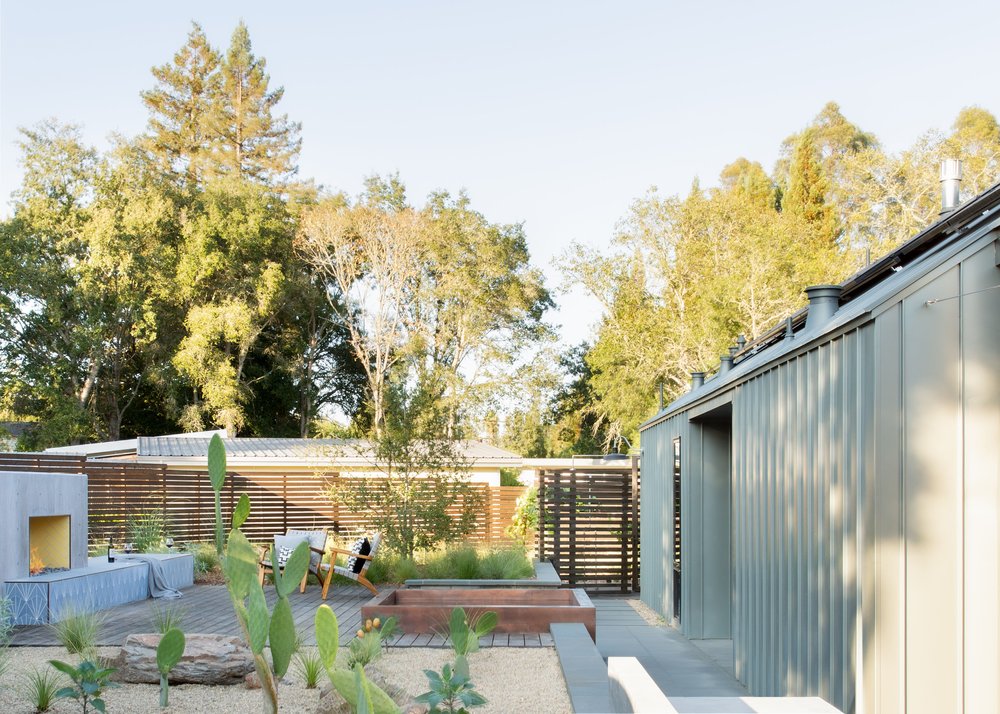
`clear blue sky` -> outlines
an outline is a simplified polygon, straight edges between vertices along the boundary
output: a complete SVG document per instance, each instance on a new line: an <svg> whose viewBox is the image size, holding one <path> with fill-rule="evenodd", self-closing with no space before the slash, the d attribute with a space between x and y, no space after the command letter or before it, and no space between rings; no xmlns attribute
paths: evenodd
<svg viewBox="0 0 1000 714"><path fill-rule="evenodd" d="M603 2L289 2L5 2L0 5L0 191L5 201L20 179L15 130L50 116L84 125L87 140L103 148L110 133L137 134L147 122L138 92L153 85L149 67L169 61L197 19L215 46L224 48L239 18L246 20L256 53L267 58L272 84L286 87L281 109L303 124L302 175L354 195L366 175L399 171L416 203L433 189L468 190L475 206L492 221L524 222L534 259L554 287L560 279L553 262L572 240L604 246L632 200L654 184L667 193L685 192L695 174L710 186L723 166L742 155L772 168L782 138L804 126L828 100L837 101L848 118L877 135L890 151L906 147L928 128L947 129L961 108L975 103L1000 115L1000 46L994 34L1000 23L1000 2ZM592 303L570 294L555 318L569 343L585 338L597 318Z"/></svg>

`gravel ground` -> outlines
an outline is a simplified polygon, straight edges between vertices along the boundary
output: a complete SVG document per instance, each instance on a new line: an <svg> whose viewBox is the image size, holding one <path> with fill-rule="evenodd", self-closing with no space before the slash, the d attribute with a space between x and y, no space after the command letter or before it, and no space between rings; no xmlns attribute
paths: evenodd
<svg viewBox="0 0 1000 714"><path fill-rule="evenodd" d="M537 712L558 713L571 711L569 699L554 648L488 648L470 656L470 668L473 682L490 703L473 711L478 714L533 713ZM230 686L171 685L169 708L161 710L159 706L159 689L157 685L125 684L107 692L105 698L109 712L144 714L194 712L226 712L230 714L261 711L261 693L257 690L247 690L242 685ZM401 648L392 650L376 664L387 679L415 695L427 690L423 669L438 669L452 658L450 650L427 648ZM49 659L72 660L61 647L20 647L12 650L13 666L0 683L0 712L7 714L27 714L34 711L33 705L20 691L24 676L33 670L46 667ZM293 664L292 670L279 687L280 712L313 712L318 701L318 690L306 690L298 678ZM72 700L60 700L48 711L58 714L67 714L81 711L80 704ZM117 648L99 648L99 655L111 657L117 654Z"/></svg>
<svg viewBox="0 0 1000 714"><path fill-rule="evenodd" d="M657 627L666 627L666 620L660 614L638 599L629 599L628 601L631 606L649 625Z"/></svg>

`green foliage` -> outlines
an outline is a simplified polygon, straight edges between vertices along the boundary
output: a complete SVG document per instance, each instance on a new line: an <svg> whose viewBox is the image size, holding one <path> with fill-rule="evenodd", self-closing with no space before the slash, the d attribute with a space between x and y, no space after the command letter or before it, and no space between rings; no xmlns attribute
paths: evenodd
<svg viewBox="0 0 1000 714"><path fill-rule="evenodd" d="M475 685L471 682L466 666L464 670L457 661L455 666L445 663L440 674L432 670L423 670L429 681L430 690L416 698L417 702L429 704L429 714L468 714L468 709L486 704L487 700L475 690Z"/></svg>
<svg viewBox="0 0 1000 714"><path fill-rule="evenodd" d="M514 514L511 523L506 530L507 535L516 539L523 544L534 540L538 526L538 494L536 486L531 486L516 501Z"/></svg>
<svg viewBox="0 0 1000 714"><path fill-rule="evenodd" d="M13 614L12 605L9 597L5 594L0 596L0 647L6 647L10 642L13 632Z"/></svg>
<svg viewBox="0 0 1000 714"><path fill-rule="evenodd" d="M496 612L490 611L475 613L468 613L462 608L456 606L451 613L448 624L448 630L449 640L457 656L462 658L479 650L479 639L491 633L498 624L498 617Z"/></svg>
<svg viewBox="0 0 1000 714"><path fill-rule="evenodd" d="M505 487L518 487L522 485L519 479L520 473L520 469L510 468L500 468L500 486Z"/></svg>
<svg viewBox="0 0 1000 714"><path fill-rule="evenodd" d="M307 689L313 689L317 687L320 675L325 671L322 658L316 653L309 651L299 650L296 655L296 667Z"/></svg>
<svg viewBox="0 0 1000 714"><path fill-rule="evenodd" d="M204 543L190 543L187 548L194 558L194 569L196 574L207 574L221 571L221 559L215 548L214 544Z"/></svg>
<svg viewBox="0 0 1000 714"><path fill-rule="evenodd" d="M20 696L28 701L34 708L34 712L44 712L50 709L56 698L56 694L60 687L61 679L56 672L51 669L42 669L34 668L24 678L19 688Z"/></svg>
<svg viewBox="0 0 1000 714"><path fill-rule="evenodd" d="M249 516L251 508L250 500L246 493L241 493L239 500L233 513L231 528L241 528Z"/></svg>
<svg viewBox="0 0 1000 714"><path fill-rule="evenodd" d="M100 612L76 611L69 610L56 622L49 625L58 642L71 654L81 655L86 658L92 658L95 650L98 633L105 620L105 615Z"/></svg>
<svg viewBox="0 0 1000 714"><path fill-rule="evenodd" d="M396 617L391 617L382 622L379 618L368 619L356 636L349 644L349 652L347 658L347 667L352 669L357 665L366 666L381 656L388 643L396 634L398 628Z"/></svg>
<svg viewBox="0 0 1000 714"><path fill-rule="evenodd" d="M185 647L185 638L183 632L176 628L171 628L163 634L157 648L156 655L157 668L160 674L160 706L165 709L168 705L169 685L168 677L170 672L179 662L183 655Z"/></svg>
<svg viewBox="0 0 1000 714"><path fill-rule="evenodd" d="M365 516L367 526L382 533L384 547L411 558L417 550L459 540L471 532L482 507L482 495L469 482L469 462L464 456L462 442L446 437L448 416L425 390L394 385L389 390L384 429L371 439L371 452L363 451L357 455L370 461L372 469L380 472L380 478L343 479L338 487L327 493L330 498Z"/></svg>
<svg viewBox="0 0 1000 714"><path fill-rule="evenodd" d="M132 543L138 552L150 552L162 546L166 533L166 515L163 509L154 509L143 511L134 514L128 519L127 534L128 542Z"/></svg>
<svg viewBox="0 0 1000 714"><path fill-rule="evenodd" d="M56 698L72 698L80 702L83 714L87 713L90 707L102 714L106 713L106 707L102 697L103 691L108 688L113 688L119 686L109 680L115 668L100 668L88 659L75 666L56 660L49 660L49 664L70 678L73 682L73 686L62 688L55 693Z"/></svg>
<svg viewBox="0 0 1000 714"><path fill-rule="evenodd" d="M521 579L533 576L534 568L523 547L493 548L481 558L479 564L479 576L483 579Z"/></svg>
<svg viewBox="0 0 1000 714"><path fill-rule="evenodd" d="M154 629L158 634L165 635L168 631L179 628L186 614L186 610L182 606L176 605L163 605L158 604L154 605L151 618Z"/></svg>
<svg viewBox="0 0 1000 714"><path fill-rule="evenodd" d="M212 488L214 492L216 552L221 556L223 551L224 528L221 509L221 491L225 484L226 472L226 452L221 438L216 434L211 437L208 449L208 471Z"/></svg>

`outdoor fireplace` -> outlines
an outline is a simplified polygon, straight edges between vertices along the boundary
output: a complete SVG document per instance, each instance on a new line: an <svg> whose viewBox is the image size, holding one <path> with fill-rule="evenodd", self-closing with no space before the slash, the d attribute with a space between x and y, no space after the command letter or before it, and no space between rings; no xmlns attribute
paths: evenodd
<svg viewBox="0 0 1000 714"><path fill-rule="evenodd" d="M69 474L26 472L0 472L0 583L31 576L33 569L43 568L47 571L87 567L87 477L82 474Z"/></svg>

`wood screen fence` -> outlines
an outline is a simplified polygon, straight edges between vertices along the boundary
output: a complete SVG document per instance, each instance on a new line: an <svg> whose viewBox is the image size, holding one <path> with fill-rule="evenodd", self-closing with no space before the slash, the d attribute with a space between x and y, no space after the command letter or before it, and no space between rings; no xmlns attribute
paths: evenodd
<svg viewBox="0 0 1000 714"><path fill-rule="evenodd" d="M637 458L629 468L593 470L544 470L539 473L539 523L538 542L540 559L551 561L562 579L572 586L593 590L613 589L626 592L639 590L639 473Z"/></svg>
<svg viewBox="0 0 1000 714"><path fill-rule="evenodd" d="M129 521L146 514L163 513L170 536L181 542L214 541L214 494L206 471L174 469L158 464L103 460L87 460L83 457L15 453L0 455L0 470L83 473L88 476L89 541L96 545L106 543L110 537L118 544L127 540ZM336 473L320 474L310 470L276 472L229 473L221 497L224 522L228 522L240 494L246 492L252 502L251 515L242 529L250 540L263 541L290 528L325 529L339 536L349 537L366 530L366 515L350 511L327 496L329 488L360 478L345 479ZM510 541L505 532L513 517L517 498L524 492L525 487L494 487L481 483L471 483L470 487L482 500L469 541L485 544L496 544ZM460 505L451 511L457 516Z"/></svg>

